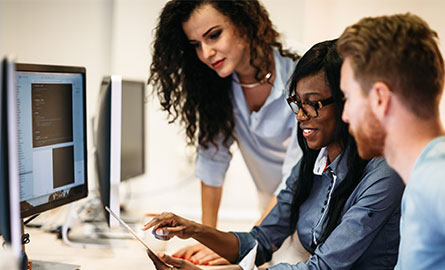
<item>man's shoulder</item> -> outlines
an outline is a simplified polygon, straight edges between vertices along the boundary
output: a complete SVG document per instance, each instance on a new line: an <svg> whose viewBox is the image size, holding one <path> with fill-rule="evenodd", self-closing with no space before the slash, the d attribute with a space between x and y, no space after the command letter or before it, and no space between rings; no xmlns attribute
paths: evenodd
<svg viewBox="0 0 445 270"><path fill-rule="evenodd" d="M424 149L418 158L418 159L411 172L410 182L417 183L421 182L417 179L421 179L423 180L421 184L422 185L426 184L426 182L431 182L431 184L437 183L438 184L445 185L445 136L441 136L431 141Z"/></svg>
<svg viewBox="0 0 445 270"><path fill-rule="evenodd" d="M414 169L417 169L417 167L428 165L428 164L438 166L441 162L444 166L445 164L445 136L441 136L434 139L427 144L420 155L415 165Z"/></svg>
<svg viewBox="0 0 445 270"><path fill-rule="evenodd" d="M445 179L445 137L438 137L432 141L427 145L417 161L411 172L410 179L407 188L407 197L411 198L418 203L421 203L425 205L425 209L436 210L442 211L443 205L445 205Z"/></svg>
<svg viewBox="0 0 445 270"><path fill-rule="evenodd" d="M427 193L438 191L445 193L445 159L431 159L426 162L419 164L412 170L409 183L412 187L417 189L422 190Z"/></svg>

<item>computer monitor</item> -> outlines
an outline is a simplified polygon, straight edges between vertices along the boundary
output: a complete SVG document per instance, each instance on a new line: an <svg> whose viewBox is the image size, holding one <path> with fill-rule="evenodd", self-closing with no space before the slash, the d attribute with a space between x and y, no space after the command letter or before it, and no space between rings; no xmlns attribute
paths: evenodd
<svg viewBox="0 0 445 270"><path fill-rule="evenodd" d="M121 181L127 180L144 174L145 172L145 81L128 80L124 79L122 82L122 111L121 154Z"/></svg>
<svg viewBox="0 0 445 270"><path fill-rule="evenodd" d="M118 215L120 215L120 206L119 187L121 175L121 130L122 108L122 80L121 76L111 76L103 79L99 95L99 103L97 117L97 125L95 134L96 150L96 167L98 179L100 197L103 207L107 206L111 209ZM110 227L118 227L119 224L117 220L110 218L110 214L104 210L105 216Z"/></svg>
<svg viewBox="0 0 445 270"><path fill-rule="evenodd" d="M96 164L98 176L99 190L103 207L108 206L116 213L120 214L120 207L121 199L119 195L119 185L123 180L127 180L145 173L145 83L141 81L123 80L121 76L110 76L104 77L101 86L99 97L99 102L96 127L95 132L96 154ZM109 213L104 211L108 223L110 227L119 226L118 222L114 219L110 219Z"/></svg>
<svg viewBox="0 0 445 270"><path fill-rule="evenodd" d="M20 183L20 195L21 217L24 218L86 197L88 193L87 180L86 106L86 70L82 67L27 64L16 63L16 93L18 137L18 152Z"/></svg>
<svg viewBox="0 0 445 270"><path fill-rule="evenodd" d="M15 92L15 64L13 60L5 57L0 66L0 122L1 126L0 137L0 232L3 236L5 242L10 245L15 255L20 258L22 253L21 240L21 225L19 205L20 204L19 195L18 160L17 137L16 130L17 132L15 108L16 105L14 96Z"/></svg>

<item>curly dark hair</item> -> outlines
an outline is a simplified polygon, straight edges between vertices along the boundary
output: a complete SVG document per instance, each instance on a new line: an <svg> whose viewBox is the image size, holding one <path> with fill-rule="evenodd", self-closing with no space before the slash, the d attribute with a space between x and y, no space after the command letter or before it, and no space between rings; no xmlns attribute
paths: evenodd
<svg viewBox="0 0 445 270"><path fill-rule="evenodd" d="M299 56L283 49L282 44L278 41L279 35L273 26L264 7L257 1L248 0L244 1L235 0L225 1L210 0L190 1L172 0L166 4L161 13L155 32L155 40L153 44L153 56L148 83L153 86L153 91L159 98L162 109L168 113L170 123L180 119L180 123L185 125L187 141L189 145L196 145L196 134L198 133L198 144L207 148L210 142L217 147L216 140L221 135L225 146L233 138L234 120L231 96L232 75L225 78L218 77L217 73L200 61L196 54L195 48L190 44L182 28L182 23L188 20L193 11L204 5L209 4L231 20L237 29L239 35L249 41L250 47L250 63L256 70L255 76L258 81L273 68L273 48L277 48L282 55L297 60Z"/></svg>

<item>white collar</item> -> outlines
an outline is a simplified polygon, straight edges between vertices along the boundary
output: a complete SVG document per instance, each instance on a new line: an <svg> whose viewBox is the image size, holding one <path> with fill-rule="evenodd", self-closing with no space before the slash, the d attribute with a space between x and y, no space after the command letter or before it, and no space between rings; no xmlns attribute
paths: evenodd
<svg viewBox="0 0 445 270"><path fill-rule="evenodd" d="M316 175L322 175L323 172L326 166L328 158L328 152L326 147L323 147L320 151L314 165L313 172Z"/></svg>

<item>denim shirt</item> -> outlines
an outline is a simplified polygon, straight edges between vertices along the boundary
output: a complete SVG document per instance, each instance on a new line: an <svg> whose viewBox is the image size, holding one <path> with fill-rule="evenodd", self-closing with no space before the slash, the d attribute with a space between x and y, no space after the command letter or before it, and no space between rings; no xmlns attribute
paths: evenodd
<svg viewBox="0 0 445 270"><path fill-rule="evenodd" d="M404 187L403 183L398 174L389 167L383 158L372 159L365 168L363 176L359 183L345 203L338 225L323 243L319 243L314 250L312 243L319 241L323 227L326 209L329 207L330 195L339 185L345 177L347 172L347 157L341 154L319 175L315 174L311 193L306 201L301 205L297 229L300 240L304 248L313 255L309 260L292 265L283 263L274 266L269 269L393 269L397 261L399 238L400 203ZM239 245L238 263L258 242L255 264L259 266L271 259L272 253L278 249L286 238L293 233L290 228L290 216L294 182L298 179L301 159L293 169L286 186L279 194L277 204L259 226L255 226L250 233L232 232L238 237ZM325 153L321 150L318 160Z"/></svg>

